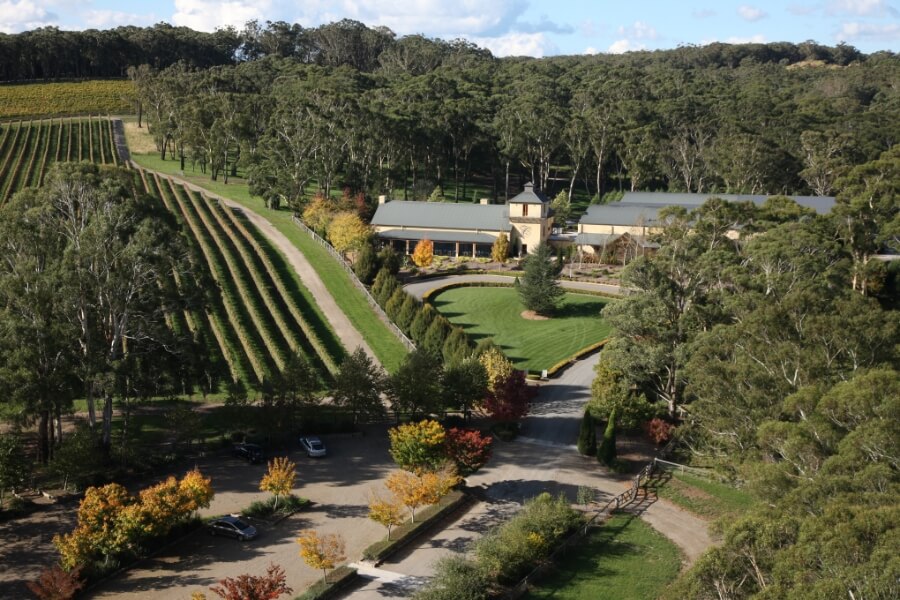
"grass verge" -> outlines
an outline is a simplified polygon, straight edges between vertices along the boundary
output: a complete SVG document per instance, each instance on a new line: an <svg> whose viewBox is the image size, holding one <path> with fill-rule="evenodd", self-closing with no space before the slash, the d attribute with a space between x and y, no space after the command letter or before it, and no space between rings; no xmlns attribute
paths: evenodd
<svg viewBox="0 0 900 600"><path fill-rule="evenodd" d="M528 599L581 600L642 600L659 597L664 588L676 578L681 566L681 553L675 545L640 519L629 515L616 515L601 527L593 530L570 552L551 574L547 576L524 597Z"/></svg>
<svg viewBox="0 0 900 600"><path fill-rule="evenodd" d="M220 181L212 182L207 175L186 170L183 175L176 160L161 160L157 154L135 154L131 157L136 163L146 168L177 176L214 193L232 200L265 217L296 247L305 255L338 305L359 332L387 370L391 373L398 368L407 352L402 344L372 310L363 294L353 284L349 276L330 255L292 222L290 210L268 210L260 198L251 197L245 180L233 177L227 185ZM347 352L355 350L348 347Z"/></svg>
<svg viewBox="0 0 900 600"><path fill-rule="evenodd" d="M647 483L648 490L654 491L661 497L699 516L712 520L731 515L741 514L753 508L758 502L751 494L724 483L708 480L698 476L675 472L664 472Z"/></svg>

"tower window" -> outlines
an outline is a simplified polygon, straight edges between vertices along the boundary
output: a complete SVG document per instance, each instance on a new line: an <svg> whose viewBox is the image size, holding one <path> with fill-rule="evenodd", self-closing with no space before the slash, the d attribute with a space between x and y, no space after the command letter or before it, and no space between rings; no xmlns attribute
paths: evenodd
<svg viewBox="0 0 900 600"><path fill-rule="evenodd" d="M528 204L523 204L523 216L528 216Z"/></svg>

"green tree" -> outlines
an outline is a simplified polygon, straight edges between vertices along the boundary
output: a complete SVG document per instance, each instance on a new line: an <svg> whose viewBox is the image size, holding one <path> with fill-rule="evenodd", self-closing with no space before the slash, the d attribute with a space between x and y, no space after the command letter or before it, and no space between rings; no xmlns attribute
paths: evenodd
<svg viewBox="0 0 900 600"><path fill-rule="evenodd" d="M400 311L408 295L403 289L402 287L398 286L385 304L384 309L388 317L392 322L396 323Z"/></svg>
<svg viewBox="0 0 900 600"><path fill-rule="evenodd" d="M379 269L378 262L378 257L372 244L368 243L363 245L357 256L353 266L354 272L361 282L366 285L371 285Z"/></svg>
<svg viewBox="0 0 900 600"><path fill-rule="evenodd" d="M392 246L386 245L378 254L378 259L382 269L387 269L391 274L396 276L399 272L402 264L402 257L394 250Z"/></svg>
<svg viewBox="0 0 900 600"><path fill-rule="evenodd" d="M551 208L553 212L554 222L558 227L565 227L571 212L571 208L570 193L565 190L561 190L554 198L551 203Z"/></svg>
<svg viewBox="0 0 900 600"><path fill-rule="evenodd" d="M596 449L598 461L607 466L613 466L617 456L617 437L616 433L617 423L617 410L614 408L609 414L607 418L607 424L600 444Z"/></svg>
<svg viewBox="0 0 900 600"><path fill-rule="evenodd" d="M596 425L592 416L590 410L585 410L582 420L577 444L578 450L582 455L592 456L596 454L597 449L596 430Z"/></svg>
<svg viewBox="0 0 900 600"><path fill-rule="evenodd" d="M332 389L332 396L335 404L351 411L355 425L361 417L376 417L382 415L385 410L381 397L381 393L385 386L384 378L380 370L362 348L357 348L354 352L345 358L340 367L335 379Z"/></svg>
<svg viewBox="0 0 900 600"><path fill-rule="evenodd" d="M438 314L432 320L421 342L423 348L436 356L440 356L444 345L451 332L451 326L449 321L442 315Z"/></svg>
<svg viewBox="0 0 900 600"><path fill-rule="evenodd" d="M8 491L14 492L24 485L30 474L32 466L32 462L27 455L20 436L17 432L0 434L0 506L2 506L3 495Z"/></svg>
<svg viewBox="0 0 900 600"><path fill-rule="evenodd" d="M414 318L410 326L410 334L412 338L417 344L421 344L432 322L438 314L431 304L426 303L421 305L420 309Z"/></svg>
<svg viewBox="0 0 900 600"><path fill-rule="evenodd" d="M399 368L389 379L387 388L392 408L399 413L408 414L413 418L441 411L442 389L442 371L440 362L437 356L420 347L407 355Z"/></svg>
<svg viewBox="0 0 900 600"><path fill-rule="evenodd" d="M543 315L550 315L555 311L564 293L557 280L558 272L557 266L552 262L552 250L546 243L542 243L537 248L534 253L526 258L524 264L524 274L520 281L518 289L522 302L527 309Z"/></svg>
<svg viewBox="0 0 900 600"><path fill-rule="evenodd" d="M455 326L451 326L451 330L444 343L442 350L443 359L445 364L456 364L471 356L473 348L469 338L461 327Z"/></svg>
<svg viewBox="0 0 900 600"><path fill-rule="evenodd" d="M421 305L412 294L405 294L404 300L396 316L395 323L400 329L409 334L413 321L421 309Z"/></svg>
<svg viewBox="0 0 900 600"><path fill-rule="evenodd" d="M484 399L488 390L487 373L485 368L477 358L472 356L455 363L445 363L443 379L444 383L444 406L450 410L461 410L466 420L468 419L472 409Z"/></svg>
<svg viewBox="0 0 900 600"><path fill-rule="evenodd" d="M396 464L401 468L408 471L421 474L426 471L434 471L440 468L448 459L445 448L446 432L442 426L435 420L425 420L398 426L389 430L390 448L390 453Z"/></svg>

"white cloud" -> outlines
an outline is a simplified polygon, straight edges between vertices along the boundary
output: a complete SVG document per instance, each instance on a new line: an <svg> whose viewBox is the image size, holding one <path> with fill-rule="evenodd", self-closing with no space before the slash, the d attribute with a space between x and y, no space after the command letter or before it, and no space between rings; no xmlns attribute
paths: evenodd
<svg viewBox="0 0 900 600"><path fill-rule="evenodd" d="M692 16L699 19L703 19L715 16L717 15L716 11L712 9L706 8L695 10L692 11Z"/></svg>
<svg viewBox="0 0 900 600"><path fill-rule="evenodd" d="M886 0L832 0L828 5L827 12L834 14L847 13L859 16L882 16L888 13L896 15L897 11L890 6Z"/></svg>
<svg viewBox="0 0 900 600"><path fill-rule="evenodd" d="M753 6L747 5L742 5L738 7L737 11L740 17L745 20L751 22L759 20L768 16L763 10Z"/></svg>
<svg viewBox="0 0 900 600"><path fill-rule="evenodd" d="M751 36L731 36L724 39L715 38L705 39L700 42L700 45L706 45L719 42L723 43L732 44L763 43L768 42L764 34L756 34Z"/></svg>
<svg viewBox="0 0 900 600"><path fill-rule="evenodd" d="M470 41L480 46L488 48L497 57L511 56L524 56L541 57L558 53L558 47L543 33L529 33L513 32L501 36L489 37L469 37Z"/></svg>
<svg viewBox="0 0 900 600"><path fill-rule="evenodd" d="M589 46L581 53L587 55L592 55L596 54L600 51L592 46Z"/></svg>
<svg viewBox="0 0 900 600"><path fill-rule="evenodd" d="M148 26L158 22L158 18L153 14L138 14L107 10L88 10L82 17L85 24L89 27L99 29L107 29L125 25Z"/></svg>
<svg viewBox="0 0 900 600"><path fill-rule="evenodd" d="M619 35L631 40L640 39L646 39L650 40L657 39L659 36L657 32L653 27L642 21L635 21L634 24L628 27L621 26L617 29Z"/></svg>
<svg viewBox="0 0 900 600"><path fill-rule="evenodd" d="M40 27L55 24L58 16L31 0L0 0L0 32L7 33L15 33Z"/></svg>
<svg viewBox="0 0 900 600"><path fill-rule="evenodd" d="M606 51L612 54L620 54L633 51L645 50L646 46L633 40L625 39L620 39L612 43Z"/></svg>
<svg viewBox="0 0 900 600"><path fill-rule="evenodd" d="M851 22L844 22L835 38L840 41L852 41L862 39L880 41L895 41L900 40L900 24L896 23L884 24L878 24Z"/></svg>
<svg viewBox="0 0 900 600"><path fill-rule="evenodd" d="M199 31L212 31L217 28L230 25L240 29L248 21L254 19L264 20L266 14L271 14L271 2L267 0L232 0L228 1L214 0L175 0L175 12L172 16L172 21L175 25L186 26Z"/></svg>

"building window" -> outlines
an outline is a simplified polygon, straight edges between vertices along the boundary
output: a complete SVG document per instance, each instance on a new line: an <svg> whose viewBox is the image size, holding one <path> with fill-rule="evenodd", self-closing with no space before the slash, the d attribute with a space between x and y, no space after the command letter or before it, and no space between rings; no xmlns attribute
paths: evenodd
<svg viewBox="0 0 900 600"><path fill-rule="evenodd" d="M528 216L528 204L523 204L522 214L526 217Z"/></svg>

